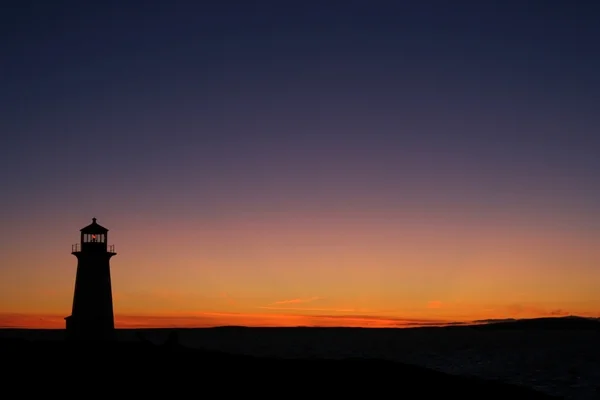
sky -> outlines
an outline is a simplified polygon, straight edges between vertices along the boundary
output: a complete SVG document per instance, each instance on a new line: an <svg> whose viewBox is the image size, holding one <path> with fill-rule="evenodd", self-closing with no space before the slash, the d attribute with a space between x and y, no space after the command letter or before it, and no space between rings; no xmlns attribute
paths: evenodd
<svg viewBox="0 0 600 400"><path fill-rule="evenodd" d="M62 328L71 308L77 262L70 249L93 216L109 230L108 239L118 253L111 261L116 326L400 326L494 318L576 315L600 316L600 74L600 5L590 1L561 0L535 1L336 1L330 0L100 1L18 1L4 3L0 18L0 181L0 221L0 326Z"/></svg>

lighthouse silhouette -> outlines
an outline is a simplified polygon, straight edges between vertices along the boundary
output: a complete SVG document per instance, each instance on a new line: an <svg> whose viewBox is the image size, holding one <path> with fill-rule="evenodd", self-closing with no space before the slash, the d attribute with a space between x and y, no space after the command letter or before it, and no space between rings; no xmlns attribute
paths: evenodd
<svg viewBox="0 0 600 400"><path fill-rule="evenodd" d="M108 230L97 223L94 217L91 224L81 229L80 243L72 245L72 254L77 257L77 267L71 315L65 318L66 322L67 338L71 340L114 340L114 319L110 267L110 260L115 254L113 245L107 245Z"/></svg>

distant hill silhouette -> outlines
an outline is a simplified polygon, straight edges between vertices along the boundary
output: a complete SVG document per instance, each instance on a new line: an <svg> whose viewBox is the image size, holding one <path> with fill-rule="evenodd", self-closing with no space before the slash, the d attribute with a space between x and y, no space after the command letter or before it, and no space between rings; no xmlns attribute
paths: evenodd
<svg viewBox="0 0 600 400"><path fill-rule="evenodd" d="M325 359L286 359L262 358L186 348L178 343L177 336L174 332L162 345L154 345L141 337L139 342L118 342L88 345L58 341L27 341L23 339L0 339L0 351L5 369L3 376L6 382L20 382L18 391L31 393L38 388L46 393L60 381L69 382L66 389L74 393L92 393L96 396L133 393L137 396L174 397L200 395L277 397L290 396L312 396L331 393L330 396L359 396L368 397L393 396L415 398L508 398L512 396L530 399L559 399L528 388L474 378L454 376L420 367L389 361L353 358L343 360Z"/></svg>
<svg viewBox="0 0 600 400"><path fill-rule="evenodd" d="M527 319L488 320L474 321L480 324L469 326L476 329L489 330L509 329L514 330L600 330L600 318L590 318L575 316L567 316L565 317L550 317Z"/></svg>

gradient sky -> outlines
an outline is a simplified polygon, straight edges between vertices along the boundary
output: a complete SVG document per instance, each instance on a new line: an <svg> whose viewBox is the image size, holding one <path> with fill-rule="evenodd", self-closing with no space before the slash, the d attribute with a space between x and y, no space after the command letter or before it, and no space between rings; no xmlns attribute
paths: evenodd
<svg viewBox="0 0 600 400"><path fill-rule="evenodd" d="M600 316L600 23L600 6L592 1L432 1L273 1L32 1L18 0L0 11L0 178L3 186L0 198L0 326L62 326L70 312L77 259L69 253L81 229L97 217L119 254L111 260L117 326L298 325L397 326L431 321L575 314Z"/></svg>

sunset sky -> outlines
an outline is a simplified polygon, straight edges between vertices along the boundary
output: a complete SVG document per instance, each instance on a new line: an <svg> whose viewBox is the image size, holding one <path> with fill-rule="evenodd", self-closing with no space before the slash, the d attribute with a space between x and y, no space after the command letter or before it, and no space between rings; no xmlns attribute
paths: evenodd
<svg viewBox="0 0 600 400"><path fill-rule="evenodd" d="M575 314L600 316L600 29L600 4L583 0L518 1L239 0L189 1L19 1L0 11L0 222L0 326L64 327L64 317L70 314L77 260L70 252L82 229L96 216L119 254L111 260L116 327L245 325L254 326L405 326L448 321Z"/></svg>

